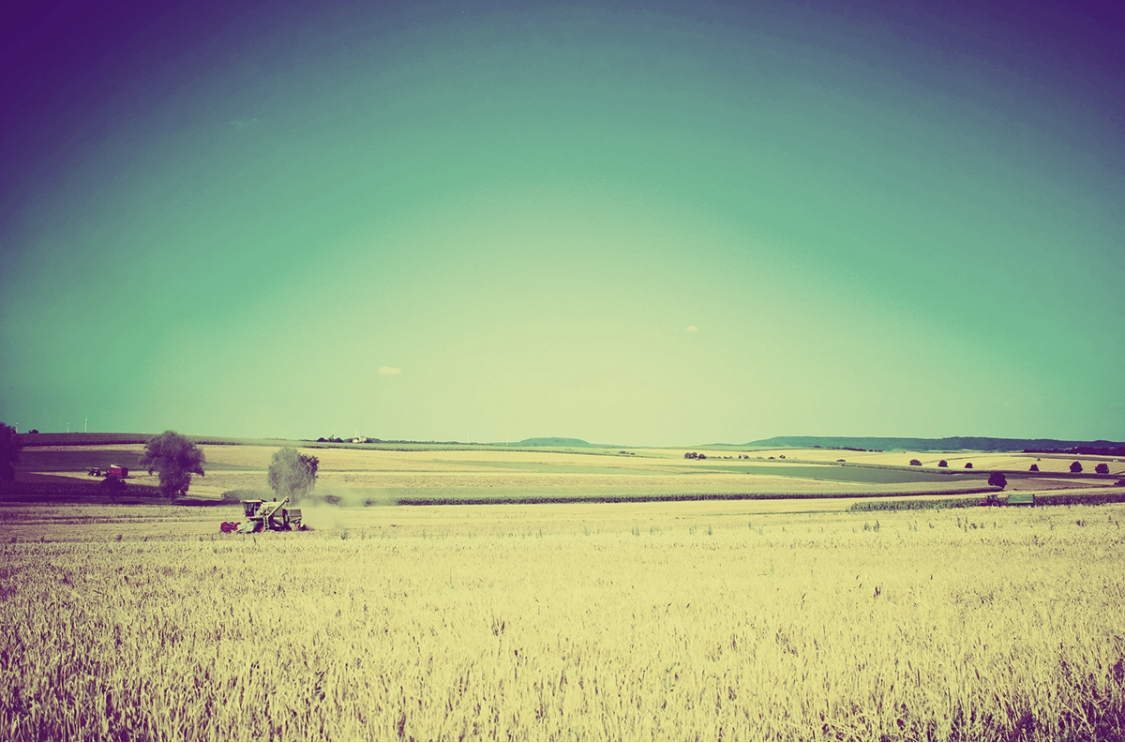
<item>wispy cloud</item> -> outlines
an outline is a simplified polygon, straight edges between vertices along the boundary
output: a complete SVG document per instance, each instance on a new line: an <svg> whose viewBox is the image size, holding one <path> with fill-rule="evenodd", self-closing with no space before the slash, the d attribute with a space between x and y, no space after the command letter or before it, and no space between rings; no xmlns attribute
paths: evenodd
<svg viewBox="0 0 1125 743"><path fill-rule="evenodd" d="M248 118L246 119L241 119L231 120L229 123L230 128L236 131L240 131L245 129L258 123L258 118Z"/></svg>
<svg viewBox="0 0 1125 743"><path fill-rule="evenodd" d="M686 329L687 332L698 332L698 327L694 325L689 325Z"/></svg>
<svg viewBox="0 0 1125 743"><path fill-rule="evenodd" d="M401 373L401 369L399 368L388 366L383 366L378 369L378 373L382 375L397 375Z"/></svg>

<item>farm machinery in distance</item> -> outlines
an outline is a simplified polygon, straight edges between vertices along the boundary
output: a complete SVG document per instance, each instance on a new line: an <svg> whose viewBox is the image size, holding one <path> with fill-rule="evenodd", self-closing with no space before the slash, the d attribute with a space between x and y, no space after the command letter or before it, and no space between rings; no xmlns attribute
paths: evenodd
<svg viewBox="0 0 1125 743"><path fill-rule="evenodd" d="M129 468L118 465L111 465L105 468L97 467L88 468L87 476L96 477L102 477L108 479L124 480L129 477Z"/></svg>
<svg viewBox="0 0 1125 743"><path fill-rule="evenodd" d="M245 522L223 522L220 528L222 532L247 534L265 531L282 531L303 530L307 528L302 523L302 513L300 508L288 508L289 498L284 498L279 501L247 500L241 502L246 518Z"/></svg>

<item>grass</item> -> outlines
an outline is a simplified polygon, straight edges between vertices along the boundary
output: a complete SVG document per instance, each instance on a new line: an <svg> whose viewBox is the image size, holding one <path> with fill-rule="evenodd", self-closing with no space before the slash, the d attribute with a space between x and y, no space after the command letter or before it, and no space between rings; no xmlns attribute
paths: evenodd
<svg viewBox="0 0 1125 743"><path fill-rule="evenodd" d="M314 532L244 536L217 534L224 513L167 507L0 508L0 720L7 739L380 739L1120 739L1125 733L1125 643L1122 505L1060 509L989 509L984 527L967 529L956 512L915 513L774 515L754 513L754 502L652 504L310 509Z"/></svg>

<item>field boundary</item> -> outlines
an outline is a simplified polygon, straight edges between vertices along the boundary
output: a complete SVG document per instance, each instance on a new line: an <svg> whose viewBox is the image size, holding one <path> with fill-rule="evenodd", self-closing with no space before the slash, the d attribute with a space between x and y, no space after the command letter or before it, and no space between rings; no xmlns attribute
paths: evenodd
<svg viewBox="0 0 1125 743"><path fill-rule="evenodd" d="M996 488L987 487L978 489L962 490L944 490L920 493L893 492L884 494L874 494L867 492L770 493L658 494L565 496L490 496L455 498L440 497L426 498L416 496L393 499L397 505L409 506L480 505L507 505L627 503L710 501L789 500L879 498L901 498L908 495L968 495L998 492ZM370 498L363 504L367 506L384 503Z"/></svg>
<svg viewBox="0 0 1125 743"><path fill-rule="evenodd" d="M852 504L848 510L854 512L901 511L920 510L936 510L956 508L983 507L977 498L952 498L943 500L904 499L895 501L867 500ZM1113 503L1125 503L1125 492L1120 493L1102 493L1092 494L1068 493L1034 495L1034 506L1103 505Z"/></svg>

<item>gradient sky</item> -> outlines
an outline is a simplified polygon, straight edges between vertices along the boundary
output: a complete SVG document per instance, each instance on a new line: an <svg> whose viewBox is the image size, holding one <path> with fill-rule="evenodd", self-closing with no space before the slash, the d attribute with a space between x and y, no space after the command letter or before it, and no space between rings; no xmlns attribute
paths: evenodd
<svg viewBox="0 0 1125 743"><path fill-rule="evenodd" d="M403 3L35 2L5 6L0 34L0 420L28 429L156 432L305 438L356 433L386 439L502 441L549 435L635 445L741 442L777 435L991 436L1125 439L1125 17L1099 3L781 3Z"/></svg>

